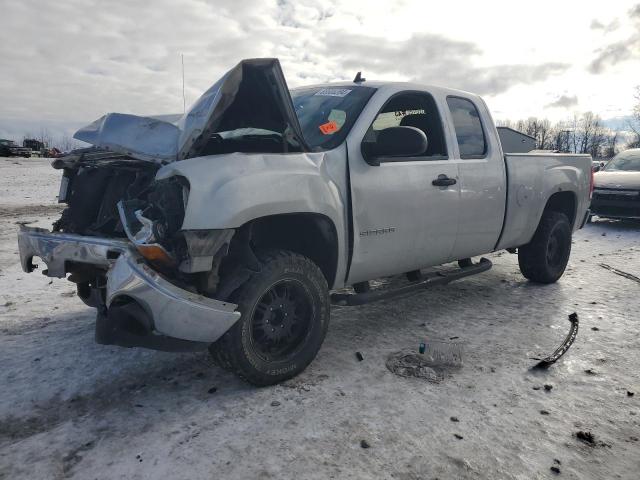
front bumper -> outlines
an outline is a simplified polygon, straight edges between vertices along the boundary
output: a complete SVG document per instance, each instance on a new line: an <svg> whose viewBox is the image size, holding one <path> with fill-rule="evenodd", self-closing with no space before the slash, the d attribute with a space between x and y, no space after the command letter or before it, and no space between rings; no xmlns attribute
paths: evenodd
<svg viewBox="0 0 640 480"><path fill-rule="evenodd" d="M595 187L591 204L591 213L602 217L615 218L640 219L640 191L636 190L628 190L601 188Z"/></svg>
<svg viewBox="0 0 640 480"><path fill-rule="evenodd" d="M187 291L174 285L148 266L128 241L108 239L53 232L44 229L21 226L18 237L22 269L29 273L35 268L32 262L33 257L40 257L48 267L43 273L51 277L64 277L74 263L82 263L104 268L107 279L105 307L109 309L118 300L134 301L142 307L149 317L153 334L190 341L211 343L217 340L240 318L240 313L236 311L237 305L213 299Z"/></svg>

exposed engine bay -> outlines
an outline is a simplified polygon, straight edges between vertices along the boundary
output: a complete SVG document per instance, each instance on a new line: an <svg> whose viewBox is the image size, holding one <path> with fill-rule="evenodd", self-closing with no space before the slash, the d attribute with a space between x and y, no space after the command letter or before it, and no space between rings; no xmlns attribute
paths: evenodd
<svg viewBox="0 0 640 480"><path fill-rule="evenodd" d="M217 274L221 259L227 252L222 246L228 246L234 231L181 231L190 186L183 177L177 176L162 180L153 179L160 165L100 149L91 148L77 151L54 162L53 167L64 171L59 196L59 203L68 203L61 216L53 225L53 232L129 240L149 263L159 272L181 287L199 293L214 293L218 282ZM99 266L78 263L68 266L69 280L78 284L78 293L85 302L93 306L100 303L100 297L104 292L106 271ZM219 252L221 256L214 263L214 255Z"/></svg>
<svg viewBox="0 0 640 480"><path fill-rule="evenodd" d="M54 162L53 167L65 170L58 201L68 204L60 219L54 223L53 231L91 236L103 236L125 238L131 235L137 240L147 243L152 239L170 251L176 250L175 233L180 229L184 215L184 208L189 186L182 183L180 177L155 182L154 177L159 165L96 149L88 149L75 152ZM142 230L148 231L143 239Z"/></svg>

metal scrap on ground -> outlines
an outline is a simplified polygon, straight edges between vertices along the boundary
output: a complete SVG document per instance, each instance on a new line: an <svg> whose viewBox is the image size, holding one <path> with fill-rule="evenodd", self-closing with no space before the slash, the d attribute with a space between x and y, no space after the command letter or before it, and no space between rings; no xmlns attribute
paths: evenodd
<svg viewBox="0 0 640 480"><path fill-rule="evenodd" d="M600 266L618 275L622 276L635 282L640 283L640 278L634 275L615 268L601 262Z"/></svg>
<svg viewBox="0 0 640 480"><path fill-rule="evenodd" d="M542 359L535 359L540 361L532 368L542 369L547 368L563 356L574 342L578 332L579 321L577 313L575 312L569 315L569 320L571 323L570 329L562 344L553 352L553 354Z"/></svg>

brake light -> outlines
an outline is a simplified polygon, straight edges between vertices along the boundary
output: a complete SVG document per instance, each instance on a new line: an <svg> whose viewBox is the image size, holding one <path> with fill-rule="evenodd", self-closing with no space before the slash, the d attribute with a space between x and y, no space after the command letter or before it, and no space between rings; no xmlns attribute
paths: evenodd
<svg viewBox="0 0 640 480"><path fill-rule="evenodd" d="M589 199L591 200L593 195L594 187L594 171L592 167L591 171L590 180L590 184Z"/></svg>

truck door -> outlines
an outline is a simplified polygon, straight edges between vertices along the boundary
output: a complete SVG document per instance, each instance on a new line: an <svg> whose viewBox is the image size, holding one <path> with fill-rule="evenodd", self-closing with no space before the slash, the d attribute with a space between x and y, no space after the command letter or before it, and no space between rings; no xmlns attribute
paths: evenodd
<svg viewBox="0 0 640 480"><path fill-rule="evenodd" d="M485 104L480 99L455 96L446 97L449 124L453 126L456 143L452 149L452 160L458 164L461 197L459 205L460 211L457 237L450 260L466 258L493 251L500 234L504 218L506 199L506 175L504 159L493 123Z"/></svg>
<svg viewBox="0 0 640 480"><path fill-rule="evenodd" d="M353 231L352 258L347 284L443 263L450 257L456 236L460 193L458 166L449 160L442 119L434 99L429 93L420 91L406 91L395 94L385 101L374 96L363 116L366 120L351 132L348 143ZM375 141L380 131L395 126L408 126L418 128L426 134L428 146L422 154L410 157L391 154L376 158L378 166L367 163L362 151Z"/></svg>

